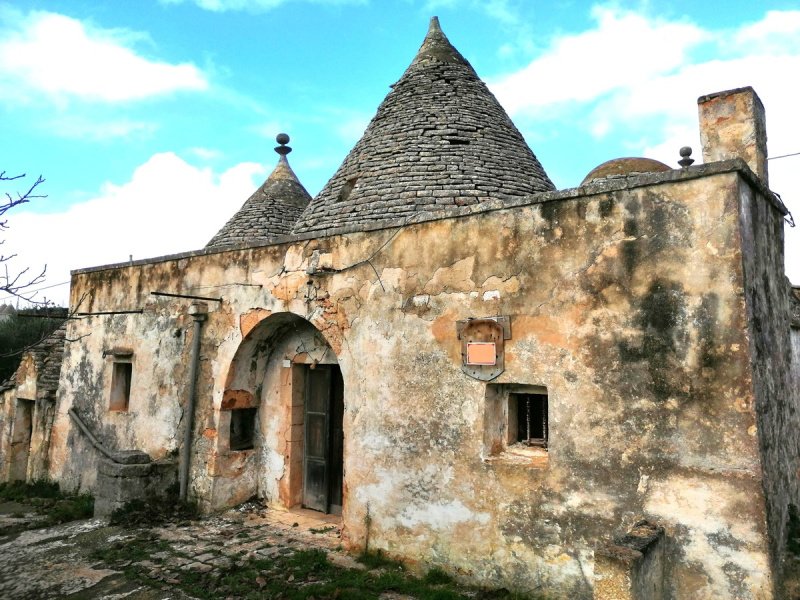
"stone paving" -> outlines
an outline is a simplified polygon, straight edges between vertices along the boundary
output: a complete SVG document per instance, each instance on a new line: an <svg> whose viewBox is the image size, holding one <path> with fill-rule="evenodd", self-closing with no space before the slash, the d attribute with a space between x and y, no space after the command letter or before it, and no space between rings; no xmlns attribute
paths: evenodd
<svg viewBox="0 0 800 600"><path fill-rule="evenodd" d="M339 518L311 512L267 510L255 503L236 508L219 515L181 525L171 524L149 528L125 529L109 526L105 519L92 519L0 537L0 597L6 600L60 598L96 598L108 600L182 600L192 598L172 587L184 571L202 573L243 565L251 558L268 558L316 547L326 552L330 561L343 568L365 568L342 550ZM132 541L145 532L158 550L145 558L133 556L115 568L131 566L147 573L146 581L132 580L121 571L108 568L100 561L91 557L91 550L118 542Z"/></svg>

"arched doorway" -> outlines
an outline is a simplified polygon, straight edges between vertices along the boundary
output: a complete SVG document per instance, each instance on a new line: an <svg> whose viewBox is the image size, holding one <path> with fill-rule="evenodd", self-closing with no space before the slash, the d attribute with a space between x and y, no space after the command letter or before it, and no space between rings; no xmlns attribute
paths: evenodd
<svg viewBox="0 0 800 600"><path fill-rule="evenodd" d="M225 485L236 496L256 493L268 501L289 508L301 506L326 513L341 514L343 500L344 418L344 384L336 355L321 333L306 320L291 313L276 313L262 320L248 333L237 351L228 374L220 410L220 450L233 461L240 456L241 485Z"/></svg>

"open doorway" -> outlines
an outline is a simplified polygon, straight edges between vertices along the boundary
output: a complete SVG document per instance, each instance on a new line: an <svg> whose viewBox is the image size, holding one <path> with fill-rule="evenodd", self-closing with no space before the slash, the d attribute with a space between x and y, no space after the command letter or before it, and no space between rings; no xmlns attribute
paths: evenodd
<svg viewBox="0 0 800 600"><path fill-rule="evenodd" d="M326 513L341 514L342 509L343 484L343 415L344 411L342 375L338 365L304 366L305 380L303 431L303 495L302 506Z"/></svg>
<svg viewBox="0 0 800 600"><path fill-rule="evenodd" d="M11 441L11 455L9 479L13 481L18 480L26 481L28 463L31 447L35 401L18 398L16 402Z"/></svg>

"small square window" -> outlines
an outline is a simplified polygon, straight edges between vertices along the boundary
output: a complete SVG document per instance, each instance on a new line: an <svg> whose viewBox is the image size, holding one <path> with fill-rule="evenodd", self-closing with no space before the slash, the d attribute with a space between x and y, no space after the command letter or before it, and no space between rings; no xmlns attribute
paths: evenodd
<svg viewBox="0 0 800 600"><path fill-rule="evenodd" d="M257 408L243 408L231 410L230 419L230 438L229 446L232 451L248 450L254 448L255 431Z"/></svg>
<svg viewBox="0 0 800 600"><path fill-rule="evenodd" d="M128 362L114 362L112 368L111 392L110 397L109 410L116 411L127 411L129 406L132 375L132 363Z"/></svg>
<svg viewBox="0 0 800 600"><path fill-rule="evenodd" d="M488 384L486 392L486 403L484 417L484 459L491 462L502 462L539 467L546 467L548 459L549 431L549 406L547 389L542 386L515 384Z"/></svg>

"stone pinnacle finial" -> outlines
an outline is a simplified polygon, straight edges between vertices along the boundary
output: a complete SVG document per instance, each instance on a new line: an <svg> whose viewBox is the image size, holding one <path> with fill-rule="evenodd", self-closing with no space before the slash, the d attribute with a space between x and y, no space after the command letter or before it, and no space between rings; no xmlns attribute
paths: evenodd
<svg viewBox="0 0 800 600"><path fill-rule="evenodd" d="M417 55L411 65L428 62L432 60L440 62L469 64L464 58L452 45L442 30L437 16L433 16L430 21L429 28Z"/></svg>
<svg viewBox="0 0 800 600"><path fill-rule="evenodd" d="M279 133L276 137L276 142L281 146L275 147L275 151L280 155L284 157L289 154L293 149L287 145L289 143L290 139L289 135L285 133Z"/></svg>
<svg viewBox="0 0 800 600"><path fill-rule="evenodd" d="M696 161L692 158L691 159L692 147L685 146L680 149L679 153L682 158L677 162L682 168L686 168Z"/></svg>

